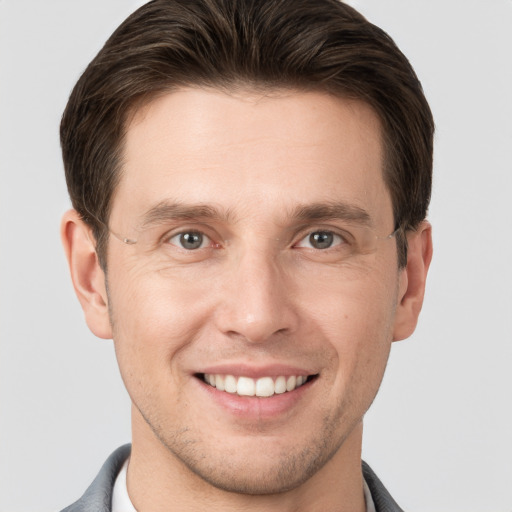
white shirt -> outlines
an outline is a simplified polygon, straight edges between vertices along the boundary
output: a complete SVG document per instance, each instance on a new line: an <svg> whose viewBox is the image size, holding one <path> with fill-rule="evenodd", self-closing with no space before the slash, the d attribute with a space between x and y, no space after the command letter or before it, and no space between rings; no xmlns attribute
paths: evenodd
<svg viewBox="0 0 512 512"><path fill-rule="evenodd" d="M126 460L121 470L116 479L113 491L112 506L112 512L137 512L128 496L126 475L127 475L128 460ZM364 494L366 503L366 512L376 512L375 506L368 486L365 480L363 479Z"/></svg>
<svg viewBox="0 0 512 512"><path fill-rule="evenodd" d="M112 500L112 512L137 512L132 503L129 497L127 489L127 468L129 459L127 459L124 464L116 479L114 486Z"/></svg>

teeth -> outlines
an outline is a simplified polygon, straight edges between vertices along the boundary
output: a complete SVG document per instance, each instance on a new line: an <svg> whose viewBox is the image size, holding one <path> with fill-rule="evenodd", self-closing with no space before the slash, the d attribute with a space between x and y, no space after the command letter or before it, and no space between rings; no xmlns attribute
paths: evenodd
<svg viewBox="0 0 512 512"><path fill-rule="evenodd" d="M237 394L241 396L255 396L255 389L256 385L253 379L246 377L239 377L237 385Z"/></svg>
<svg viewBox="0 0 512 512"><path fill-rule="evenodd" d="M287 391L286 382L286 378L283 376L281 376L276 379L274 386L274 392L277 394L281 394L286 392Z"/></svg>
<svg viewBox="0 0 512 512"><path fill-rule="evenodd" d="M234 376L228 374L225 378L225 391L229 393L236 393L237 391L237 381Z"/></svg>
<svg viewBox="0 0 512 512"><path fill-rule="evenodd" d="M275 385L273 379L270 377L264 377L256 380L256 386L255 395L259 397L267 397L272 396L275 392Z"/></svg>
<svg viewBox="0 0 512 512"><path fill-rule="evenodd" d="M215 378L215 383L214 385L218 390L223 391L225 390L225 377L222 375L216 375Z"/></svg>
<svg viewBox="0 0 512 512"><path fill-rule="evenodd" d="M289 376L286 383L286 387L287 391L291 391L295 388L297 384L297 380L295 376Z"/></svg>
<svg viewBox="0 0 512 512"><path fill-rule="evenodd" d="M271 377L262 377L258 379L254 379L244 376L236 377L232 375L208 374L204 374L203 380L220 391L224 391L241 396L271 397L275 394L280 394L291 391L303 385L307 381L307 376L279 376L275 379Z"/></svg>

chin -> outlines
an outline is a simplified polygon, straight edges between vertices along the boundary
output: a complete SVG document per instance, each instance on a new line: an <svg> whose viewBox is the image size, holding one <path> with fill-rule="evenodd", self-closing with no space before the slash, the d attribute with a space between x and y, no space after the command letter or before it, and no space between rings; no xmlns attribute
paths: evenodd
<svg viewBox="0 0 512 512"><path fill-rule="evenodd" d="M215 464L204 459L200 461L184 461L190 470L204 482L220 490L232 493L251 495L268 495L284 493L299 487L312 477L327 461L330 457L320 457L307 453L291 454L272 457L265 457L265 461L255 460L243 460L234 461L228 458Z"/></svg>
<svg viewBox="0 0 512 512"><path fill-rule="evenodd" d="M238 444L217 442L216 446L190 437L185 434L180 439L174 438L172 443L164 443L169 451L193 474L204 483L226 492L250 495L267 495L284 493L299 487L320 471L339 451L346 438L331 430L328 435L323 431L320 435L307 439L289 439L289 443L283 446L283 439L260 437L256 434ZM230 441L234 441L233 436Z"/></svg>

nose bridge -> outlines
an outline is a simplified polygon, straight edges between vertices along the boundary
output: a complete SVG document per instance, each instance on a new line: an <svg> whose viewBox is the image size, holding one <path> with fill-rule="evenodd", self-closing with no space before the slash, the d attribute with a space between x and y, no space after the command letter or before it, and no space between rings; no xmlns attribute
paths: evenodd
<svg viewBox="0 0 512 512"><path fill-rule="evenodd" d="M288 286L286 275L279 262L277 252L267 249L247 249L238 254L232 266L232 272L227 279L223 295L222 303L219 308L219 326L224 333L236 334L251 342L264 342L277 333L292 332L295 328L297 320Z"/></svg>

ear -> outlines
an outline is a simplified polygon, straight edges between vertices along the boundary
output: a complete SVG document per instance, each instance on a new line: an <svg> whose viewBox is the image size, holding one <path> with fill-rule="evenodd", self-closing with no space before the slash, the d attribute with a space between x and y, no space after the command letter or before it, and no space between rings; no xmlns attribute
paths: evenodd
<svg viewBox="0 0 512 512"><path fill-rule="evenodd" d="M110 322L105 280L105 275L100 266L96 252L94 237L90 227L83 222L76 210L70 210L64 214L61 224L61 237L68 262L74 288L83 310L88 327L96 336L106 339L112 338L112 331Z"/></svg>
<svg viewBox="0 0 512 512"><path fill-rule="evenodd" d="M430 223L424 220L415 231L407 232L408 248L407 265L401 272L399 279L399 291L393 335L393 341L398 341L407 338L414 332L423 303L427 275L433 253L432 238L432 229Z"/></svg>

